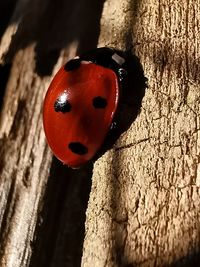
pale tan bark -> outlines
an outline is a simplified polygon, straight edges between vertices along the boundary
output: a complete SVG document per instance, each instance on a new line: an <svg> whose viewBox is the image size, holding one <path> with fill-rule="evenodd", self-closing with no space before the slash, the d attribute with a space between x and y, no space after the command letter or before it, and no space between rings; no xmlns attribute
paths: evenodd
<svg viewBox="0 0 200 267"><path fill-rule="evenodd" d="M122 36L130 26L133 34L133 43L136 53L140 59L143 66L145 75L148 79L149 86L144 97L140 114L127 132L119 139L114 148L97 161L94 168L92 187L87 213L86 228L82 266L86 267L93 266L172 266L199 266L200 202L199 180L200 176L199 154L200 150L199 114L200 94L199 78L200 36L200 1L168 1L164 0L158 1L119 1L111 0L106 2L101 22L101 28L100 43L124 47Z"/></svg>
<svg viewBox="0 0 200 267"><path fill-rule="evenodd" d="M87 212L85 237L82 260L82 266L108 266L198 266L200 221L199 217L200 177L199 156L200 152L199 115L200 90L199 86L200 0L151 1L109 0L105 1L102 14L102 2L93 0L65 1L26 1L18 0L10 23L5 31L0 44L1 63L13 63L6 89L0 116L0 266L13 267L34 266L80 266L84 228L84 215L89 191L92 168L90 164L79 170L70 170L54 159L52 164L52 155L47 146L43 132L41 114L43 97L53 75L62 63L79 52L98 46L112 46L123 49L130 48L130 42L143 67L149 85L142 103L141 112L127 132L122 135L113 148L102 156L94 165L90 197Z"/></svg>

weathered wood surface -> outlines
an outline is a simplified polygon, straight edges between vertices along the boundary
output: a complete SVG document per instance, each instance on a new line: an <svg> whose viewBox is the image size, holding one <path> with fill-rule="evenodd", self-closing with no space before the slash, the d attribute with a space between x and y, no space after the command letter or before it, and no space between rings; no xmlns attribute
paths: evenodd
<svg viewBox="0 0 200 267"><path fill-rule="evenodd" d="M100 266L199 266L200 202L199 194L200 178L199 156L200 150L199 119L200 90L199 86L200 0L185 1L175 0L145 1L115 0L99 1L95 0L63 1L18 0L17 2L4 0L0 15L6 14L10 15L10 20L4 19L0 31L2 36L0 45L1 69L1 91L5 86L0 117L0 266L13 267L34 266ZM145 75L148 79L148 88L144 97L140 114L127 132L122 135L113 148L103 155L94 165L90 164L79 170L70 170L53 158L46 144L42 127L41 113L43 97L53 74L64 61L78 53L94 47L108 45L123 49L130 45L132 40L133 49L143 65ZM89 198L85 224L85 212ZM91 192L89 197L91 177L92 181Z"/></svg>
<svg viewBox="0 0 200 267"><path fill-rule="evenodd" d="M199 211L200 203L199 180L200 176L199 159L200 148L199 115L200 91L199 82L200 30L200 1L165 1L118 1L110 0L105 3L101 24L100 44L109 44L124 46L122 42L123 34L130 30L132 31L134 48L142 63L149 86L143 101L141 113L128 131L119 140L113 149L107 153L95 163L89 204L87 212L86 233L82 263L84 267L96 266L199 266L199 242L200 222Z"/></svg>

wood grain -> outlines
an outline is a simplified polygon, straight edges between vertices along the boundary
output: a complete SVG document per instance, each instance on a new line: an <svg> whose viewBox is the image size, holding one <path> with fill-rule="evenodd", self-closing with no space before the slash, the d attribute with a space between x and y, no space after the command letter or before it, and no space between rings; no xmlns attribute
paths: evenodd
<svg viewBox="0 0 200 267"><path fill-rule="evenodd" d="M200 1L122 1L118 2L111 0L106 2L101 24L101 34L98 42L116 46L126 47L126 38L122 38L130 26L130 15L131 17L131 28L135 53L140 58L149 85L142 103L142 111L130 128L118 141L114 148L96 162L94 168L92 188L87 212L86 233L82 262L82 266L199 266L199 206L200 202L199 191L199 150L200 146L199 131L199 107L200 95L198 74L199 70L199 13Z"/></svg>

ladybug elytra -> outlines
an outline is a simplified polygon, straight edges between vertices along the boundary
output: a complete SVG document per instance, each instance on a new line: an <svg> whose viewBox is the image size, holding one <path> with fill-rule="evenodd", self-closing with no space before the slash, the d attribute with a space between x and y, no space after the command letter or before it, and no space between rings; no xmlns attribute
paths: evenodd
<svg viewBox="0 0 200 267"><path fill-rule="evenodd" d="M117 109L123 80L127 76L127 71L125 63L126 60L122 52L109 48L98 48L73 59L62 66L53 79L49 87L44 101L43 114L43 120L44 128L48 144L55 155L58 159L68 166L73 168L77 168L93 158L102 145L111 126Z"/></svg>

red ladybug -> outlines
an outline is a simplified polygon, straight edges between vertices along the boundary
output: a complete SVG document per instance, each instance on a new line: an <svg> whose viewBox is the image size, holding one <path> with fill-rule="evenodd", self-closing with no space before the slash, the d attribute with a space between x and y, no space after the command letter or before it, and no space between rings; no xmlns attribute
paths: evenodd
<svg viewBox="0 0 200 267"><path fill-rule="evenodd" d="M52 81L47 92L44 102L43 113L43 123L47 141L51 149L57 158L65 164L73 168L77 168L93 158L102 145L111 126L118 105L121 83L126 74L125 63L125 59L122 53L113 49L107 48L99 48L71 60L62 67L55 76Z"/></svg>

